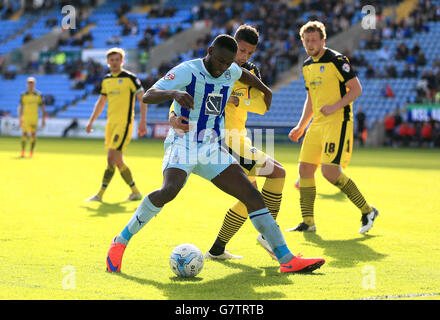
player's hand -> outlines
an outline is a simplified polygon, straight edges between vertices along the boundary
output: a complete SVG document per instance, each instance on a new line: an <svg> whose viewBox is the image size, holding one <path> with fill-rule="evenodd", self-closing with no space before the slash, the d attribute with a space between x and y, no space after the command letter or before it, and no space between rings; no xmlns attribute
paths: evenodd
<svg viewBox="0 0 440 320"><path fill-rule="evenodd" d="M19 125L22 129L23 125L23 121L20 117L19 124Z"/></svg>
<svg viewBox="0 0 440 320"><path fill-rule="evenodd" d="M179 135L183 135L187 132L189 131L189 119L183 116L181 116L171 115L169 119L170 124L173 128Z"/></svg>
<svg viewBox="0 0 440 320"><path fill-rule="evenodd" d="M231 95L229 99L228 98L228 103L232 103L233 104L237 107L238 107L240 101L238 97Z"/></svg>
<svg viewBox="0 0 440 320"><path fill-rule="evenodd" d="M272 96L272 91L270 90L264 94L264 99L266 106L267 111L269 111L271 106Z"/></svg>
<svg viewBox="0 0 440 320"><path fill-rule="evenodd" d="M41 127L45 127L45 119L43 118L41 122Z"/></svg>
<svg viewBox="0 0 440 320"><path fill-rule="evenodd" d="M93 132L92 125L92 123L88 123L86 127L86 132L89 133Z"/></svg>
<svg viewBox="0 0 440 320"><path fill-rule="evenodd" d="M331 105L323 105L325 106L321 107L320 112L324 114L326 116L330 115L336 112L338 109L337 105L333 104Z"/></svg>
<svg viewBox="0 0 440 320"><path fill-rule="evenodd" d="M304 129L297 126L296 126L289 132L288 136L291 141L296 142L300 139L304 132Z"/></svg>
<svg viewBox="0 0 440 320"><path fill-rule="evenodd" d="M186 92L184 91L175 91L174 95L173 96L174 100L176 100L179 104L179 105L188 110L194 110L194 100L192 96Z"/></svg>
<svg viewBox="0 0 440 320"><path fill-rule="evenodd" d="M146 121L140 121L138 127L138 134L140 137L144 136L147 132L147 130Z"/></svg>

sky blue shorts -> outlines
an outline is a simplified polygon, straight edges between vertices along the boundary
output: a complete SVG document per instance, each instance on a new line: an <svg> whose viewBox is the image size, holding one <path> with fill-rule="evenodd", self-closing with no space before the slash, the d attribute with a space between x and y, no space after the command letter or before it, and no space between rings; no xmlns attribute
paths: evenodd
<svg viewBox="0 0 440 320"><path fill-rule="evenodd" d="M210 181L232 164L238 162L229 153L229 152L222 147L219 142L209 143L198 143L196 142L188 143L187 140L176 137L173 141L169 142L166 141L164 145L165 153L163 160L162 170L164 171L169 168L177 168L183 170L187 173L187 179L192 172Z"/></svg>

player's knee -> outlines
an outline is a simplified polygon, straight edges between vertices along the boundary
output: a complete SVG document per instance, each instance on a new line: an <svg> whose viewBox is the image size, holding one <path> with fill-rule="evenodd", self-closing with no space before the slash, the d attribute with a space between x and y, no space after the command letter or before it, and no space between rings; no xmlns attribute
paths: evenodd
<svg viewBox="0 0 440 320"><path fill-rule="evenodd" d="M286 174L286 172L284 168L281 164L277 163L275 163L274 170L272 175L271 178L285 178Z"/></svg>
<svg viewBox="0 0 440 320"><path fill-rule="evenodd" d="M341 172L340 168L336 166L322 166L321 171L325 179L329 181L330 183L335 184L335 183Z"/></svg>
<svg viewBox="0 0 440 320"><path fill-rule="evenodd" d="M299 165L299 176L302 178L313 178L317 167L316 165L305 163L301 162Z"/></svg>
<svg viewBox="0 0 440 320"><path fill-rule="evenodd" d="M160 190L161 192L161 197L164 203L167 203L173 200L177 195L180 191L181 189L179 186L171 184L163 186Z"/></svg>
<svg viewBox="0 0 440 320"><path fill-rule="evenodd" d="M260 192L253 185L252 188L250 188L245 192L244 197L242 201L246 206L248 210L248 212L251 212L256 211L265 207L264 199L263 198Z"/></svg>

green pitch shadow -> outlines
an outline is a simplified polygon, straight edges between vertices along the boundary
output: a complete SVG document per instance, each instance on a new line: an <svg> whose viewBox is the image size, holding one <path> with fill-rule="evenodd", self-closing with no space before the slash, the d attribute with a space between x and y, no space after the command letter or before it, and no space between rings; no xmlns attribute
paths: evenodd
<svg viewBox="0 0 440 320"><path fill-rule="evenodd" d="M330 257L334 259L333 261L327 262L330 266L338 268L350 268L355 267L359 264L368 262L381 260L388 256L387 254L379 253L362 242L364 242L376 236L366 235L357 238L344 240L326 240L316 233L304 232L304 237L307 242L313 245L324 249L323 258Z"/></svg>
<svg viewBox="0 0 440 320"><path fill-rule="evenodd" d="M90 217L105 217L114 214L132 213L134 212L132 208L127 208L121 204L128 203L128 201L123 201L125 202L111 203L99 203L99 206L95 208L90 206L79 206L89 212L95 213Z"/></svg>
<svg viewBox="0 0 440 320"><path fill-rule="evenodd" d="M302 275L286 274L279 274L279 266L259 268L253 267L239 263L235 263L227 261L210 261L207 263L218 263L231 268L239 270L239 272L231 274L225 277L207 281L203 280L203 272L197 277L188 279L175 277L171 277L169 282L160 282L123 273L118 273L114 274L124 279L135 282L141 285L153 286L162 291L168 300L220 300L224 299L237 300L237 299L258 300L282 299L287 297L284 293L273 288L275 286L290 285L294 284L294 277ZM265 292L258 292L256 288L265 286L270 286L273 291ZM307 274L311 276L319 276L319 274Z"/></svg>

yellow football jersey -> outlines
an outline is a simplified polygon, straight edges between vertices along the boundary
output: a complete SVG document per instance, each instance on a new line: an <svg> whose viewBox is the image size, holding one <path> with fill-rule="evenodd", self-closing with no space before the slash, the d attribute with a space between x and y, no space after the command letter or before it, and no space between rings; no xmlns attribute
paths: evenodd
<svg viewBox="0 0 440 320"><path fill-rule="evenodd" d="M38 112L39 106L43 104L43 99L41 93L37 91L32 91L34 92L26 92L22 94L20 100L20 105L21 103L23 109L22 114L23 120L29 122L38 122L39 113Z"/></svg>
<svg viewBox="0 0 440 320"><path fill-rule="evenodd" d="M330 105L335 103L339 100L346 94L347 90L345 83L356 76L353 69L350 64L348 58L333 50L326 48L324 55L316 61L311 56L305 60L302 69L306 89L310 94L314 114L313 124L326 123L334 121L339 122L344 121L352 121L352 103L342 108L333 114L325 117L319 110L325 105Z"/></svg>
<svg viewBox="0 0 440 320"><path fill-rule="evenodd" d="M135 95L141 90L143 90L140 80L133 73L123 70L118 74L107 74L102 81L101 88L101 94L107 96L107 122L112 123L125 123L129 124L133 122L134 116Z"/></svg>

